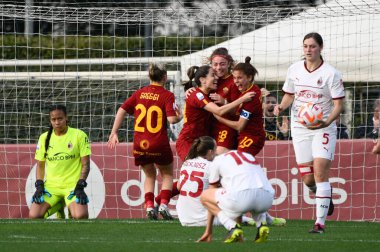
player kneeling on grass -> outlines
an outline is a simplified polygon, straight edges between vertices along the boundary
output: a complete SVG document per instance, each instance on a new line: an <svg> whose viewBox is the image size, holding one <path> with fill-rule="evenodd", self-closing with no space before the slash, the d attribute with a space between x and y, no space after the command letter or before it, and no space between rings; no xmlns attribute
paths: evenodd
<svg viewBox="0 0 380 252"><path fill-rule="evenodd" d="M178 182L178 192L179 196L177 201L176 208L179 220L182 226L206 226L208 211L202 204L200 198L202 192L208 188L208 184L210 167L217 151L217 143L211 136L203 136L194 140L189 152L180 170L180 178ZM249 225L255 225L254 219L244 216L242 218L242 224ZM213 224L216 225L222 225L216 217Z"/></svg>
<svg viewBox="0 0 380 252"><path fill-rule="evenodd" d="M266 218L265 213L272 205L274 197L274 190L261 167L252 155L248 153L237 151L230 151L216 157L213 161L210 167L209 183L210 183L209 189L202 192L201 201L208 210L208 216L207 225L204 233L198 241L201 242L207 242L212 240L213 217L217 216L222 225L229 231L227 237L224 242L229 243L243 241L243 231L241 226L234 220L246 212L251 212L258 228L255 242L265 242L270 231L265 222ZM216 187L220 182L221 188Z"/></svg>
<svg viewBox="0 0 380 252"><path fill-rule="evenodd" d="M64 203L68 208L73 219L84 219L88 218L88 208L87 204L89 201L84 189L87 185L86 181L90 168L90 159L91 149L87 135L81 130L72 128L67 125L68 121L66 107L62 105L55 105L50 108L49 116L51 124L49 130L40 136L37 147L35 157L37 161L36 178L35 186L36 190L32 198L32 203L29 214L29 218L44 218L47 213L55 206Z"/></svg>

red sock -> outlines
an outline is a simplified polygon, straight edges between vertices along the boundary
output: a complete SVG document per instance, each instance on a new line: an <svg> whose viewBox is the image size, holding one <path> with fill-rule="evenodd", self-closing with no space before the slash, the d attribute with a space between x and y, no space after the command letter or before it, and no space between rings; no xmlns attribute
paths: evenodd
<svg viewBox="0 0 380 252"><path fill-rule="evenodd" d="M175 196L179 195L180 192L177 187L178 181L174 182L173 181L172 194L171 192L171 197L175 197Z"/></svg>
<svg viewBox="0 0 380 252"><path fill-rule="evenodd" d="M160 192L161 198L161 202L159 203L163 204L168 205L169 202L171 197L171 190L161 190L161 194Z"/></svg>
<svg viewBox="0 0 380 252"><path fill-rule="evenodd" d="M146 193L145 194L145 202L146 208L150 207L153 208L154 206L154 193L152 192L148 192Z"/></svg>
<svg viewBox="0 0 380 252"><path fill-rule="evenodd" d="M174 182L173 181L173 185L171 194L171 198L176 196L179 195L180 192L179 191L177 187L178 181ZM157 195L155 199L155 202L158 204L156 205L160 205L161 201L161 193Z"/></svg>
<svg viewBox="0 0 380 252"><path fill-rule="evenodd" d="M160 205L161 201L161 194L159 194L155 197L155 201L157 205Z"/></svg>

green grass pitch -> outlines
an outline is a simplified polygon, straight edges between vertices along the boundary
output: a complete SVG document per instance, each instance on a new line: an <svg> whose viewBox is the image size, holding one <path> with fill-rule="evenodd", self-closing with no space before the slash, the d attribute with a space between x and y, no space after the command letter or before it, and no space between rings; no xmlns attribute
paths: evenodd
<svg viewBox="0 0 380 252"><path fill-rule="evenodd" d="M342 222L328 221L325 234L309 234L308 230L312 227L314 221L288 220L286 227L270 227L268 242L260 244L252 243L256 233L256 227L243 227L245 242L232 244L224 244L223 240L227 232L223 227L214 227L214 240L210 243L194 243L204 231L204 227L181 227L178 221L151 221L143 219L105 220L87 220L83 221L67 220L39 220L17 219L2 219L0 223L0 251L48 251L52 252L63 251L130 251L173 252L177 251L184 252L208 251L212 252L235 251L300 251L304 252L315 251L380 251L380 223L366 222Z"/></svg>

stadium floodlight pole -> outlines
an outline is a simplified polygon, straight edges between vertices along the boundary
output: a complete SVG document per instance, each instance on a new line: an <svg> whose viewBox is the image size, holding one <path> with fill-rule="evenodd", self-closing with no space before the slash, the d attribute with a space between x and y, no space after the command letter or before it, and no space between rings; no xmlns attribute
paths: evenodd
<svg viewBox="0 0 380 252"><path fill-rule="evenodd" d="M25 21L24 36L27 37L32 35L33 31L33 22L29 15L30 9L31 8L33 4L33 0L26 0L25 3L26 13L25 17Z"/></svg>

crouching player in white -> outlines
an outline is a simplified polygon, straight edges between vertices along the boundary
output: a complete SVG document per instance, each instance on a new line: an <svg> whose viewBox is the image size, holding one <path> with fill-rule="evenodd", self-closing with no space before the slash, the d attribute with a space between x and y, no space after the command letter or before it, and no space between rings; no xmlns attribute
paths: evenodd
<svg viewBox="0 0 380 252"><path fill-rule="evenodd" d="M210 166L216 154L216 147L217 149L216 141L211 137L205 135L194 140L189 152L180 170L180 178L178 182L179 197L176 206L176 208L179 220L182 226L206 226L207 222L207 217L208 211L202 204L200 200L201 193L208 188L208 184ZM242 218L242 223L248 225L255 225L254 219L244 216ZM221 225L221 224L216 217L213 224L216 225Z"/></svg>
<svg viewBox="0 0 380 252"><path fill-rule="evenodd" d="M201 197L201 201L208 210L208 216L207 225L204 233L198 241L201 242L207 242L212 240L212 226L215 215L222 224L229 232L227 237L224 242L227 243L242 241L243 237L243 231L235 219L247 212L251 212L258 228L255 242L265 242L270 231L265 222L266 218L265 212L272 206L274 195L274 190L267 178L261 167L251 154L234 150L236 151L230 151L215 158L210 167L209 184L209 188L202 193ZM221 188L216 187L221 183Z"/></svg>

